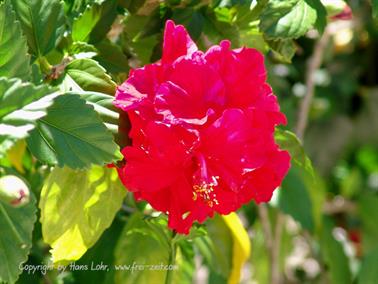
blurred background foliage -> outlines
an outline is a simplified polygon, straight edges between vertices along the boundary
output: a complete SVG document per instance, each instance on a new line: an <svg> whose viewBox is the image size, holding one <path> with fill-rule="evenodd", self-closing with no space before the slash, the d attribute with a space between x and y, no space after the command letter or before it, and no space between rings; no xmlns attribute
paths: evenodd
<svg viewBox="0 0 378 284"><path fill-rule="evenodd" d="M63 4L64 13L57 15L54 28L56 44L45 43L45 50L33 50L27 35L32 64L30 81L37 85L45 83L64 89L67 83L61 73L69 71L69 60L91 58L104 67L115 83L120 84L125 80L130 69L158 60L161 55L162 33L166 19L172 19L178 24L183 24L202 51L224 39L230 39L234 48L244 46L256 48L265 53L269 81L288 119L287 129L294 130L298 124L298 109L313 84L314 95L309 112L309 122L303 138L304 148L314 167L314 172L303 171L306 163L304 153L297 153L301 166L295 165L268 206L257 206L254 202L244 206L239 213L252 244L251 254L242 271L241 283L350 283L373 284L378 282L378 19L372 16L372 2L362 0L347 0L353 16L339 20L318 1L302 0L279 1L221 0L65 0ZM162 217L150 220L151 208L142 203L135 204L130 193L110 227L76 264L100 263L119 264L129 261L127 257L137 261L167 258L155 249L162 244L147 236L149 230L171 238L170 232L165 231L165 221ZM179 244L180 268L173 283L225 283L229 281L233 263L232 235L219 217L207 223L208 233L199 225L186 240L174 240ZM72 271L60 272L53 270L46 273L22 274L17 283L162 283L158 275L120 273L116 271ZM16 174L27 180L34 194L38 199L49 169L33 157L33 148L20 139L1 161L1 174ZM33 233L33 243L27 264L49 263L49 247L43 242L41 224L37 221ZM295 29L277 29L277 20L291 13L301 15L304 4L315 8L307 17L294 23ZM109 82L101 85L101 92L111 94L114 86ZM320 62L312 68L310 64L317 52L321 52ZM82 87L87 91L99 91L98 86L90 85ZM294 136L292 143L299 143Z"/></svg>

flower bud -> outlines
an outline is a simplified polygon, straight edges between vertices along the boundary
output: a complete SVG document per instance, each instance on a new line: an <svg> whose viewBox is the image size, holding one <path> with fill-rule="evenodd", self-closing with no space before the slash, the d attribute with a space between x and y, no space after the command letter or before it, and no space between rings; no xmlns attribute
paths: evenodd
<svg viewBox="0 0 378 284"><path fill-rule="evenodd" d="M30 199L30 191L28 187L25 182L16 176L11 175L7 175L0 178L0 200L14 207L19 207L24 205L28 203Z"/></svg>

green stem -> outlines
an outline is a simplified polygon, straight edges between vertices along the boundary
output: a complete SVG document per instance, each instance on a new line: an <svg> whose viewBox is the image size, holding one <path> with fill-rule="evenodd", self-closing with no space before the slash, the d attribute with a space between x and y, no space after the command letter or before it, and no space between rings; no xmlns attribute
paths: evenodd
<svg viewBox="0 0 378 284"><path fill-rule="evenodd" d="M38 62L40 66L41 71L45 74L49 74L51 70L52 67L46 58L42 56L38 58Z"/></svg>
<svg viewBox="0 0 378 284"><path fill-rule="evenodd" d="M172 284L173 282L174 269L172 268L175 266L176 252L176 244L175 239L176 233L174 230L171 241L171 246L168 264L170 266L167 268L171 268L173 269L168 269L167 272L165 282L165 284Z"/></svg>

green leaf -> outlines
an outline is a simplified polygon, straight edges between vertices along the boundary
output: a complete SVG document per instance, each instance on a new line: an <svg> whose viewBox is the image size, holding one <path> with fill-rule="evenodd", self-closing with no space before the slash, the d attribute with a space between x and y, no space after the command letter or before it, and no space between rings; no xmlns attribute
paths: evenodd
<svg viewBox="0 0 378 284"><path fill-rule="evenodd" d="M102 93L92 92L78 92L77 94L82 98L86 100L86 102L94 107L94 109L100 117L107 127L110 130L114 133L118 134L119 114L117 110L113 104L114 98L113 96L107 95Z"/></svg>
<svg viewBox="0 0 378 284"><path fill-rule="evenodd" d="M282 40L282 39L269 40L267 39L266 41L273 52L277 59L285 63L291 63L291 59L292 59L296 52L296 47L294 42L290 39L286 39Z"/></svg>
<svg viewBox="0 0 378 284"><path fill-rule="evenodd" d="M297 221L302 225L302 227L313 233L315 227L314 222L313 211L311 199L304 182L300 174L300 169L293 166L287 175L282 183L282 187L279 191L279 200L278 198L279 206L282 211L290 215Z"/></svg>
<svg viewBox="0 0 378 284"><path fill-rule="evenodd" d="M135 213L128 221L120 238L115 251L115 283L165 283L167 270L161 269L149 269L149 265L168 265L171 248L170 243L170 239L166 220L162 218L145 218L139 213ZM132 265L143 265L140 270Z"/></svg>
<svg viewBox="0 0 378 284"><path fill-rule="evenodd" d="M99 43L95 45L98 51L98 55L94 59L98 61L102 66L112 73L128 73L129 69L130 69L127 56L123 53L122 49L117 45L107 40L104 40Z"/></svg>
<svg viewBox="0 0 378 284"><path fill-rule="evenodd" d="M319 229L323 218L321 217L324 199L325 199L324 191L320 181L313 168L311 161L307 156L301 143L298 139L295 134L289 131L285 130L276 129L275 134L275 141L280 147L280 148L289 152L292 160L292 166L287 176L283 182L282 188L279 192L279 196L281 208L288 214L292 214L293 218L300 222L303 227L311 231L315 229ZM295 194L299 194L303 200L302 205L297 207L298 198Z"/></svg>
<svg viewBox="0 0 378 284"><path fill-rule="evenodd" d="M7 150L18 140L27 137L29 133L35 126L38 119L46 115L47 113L46 109L53 103L53 99L57 94L53 93L54 90L45 85L35 86L29 83L23 83L18 79L12 79L0 78L0 157L4 155Z"/></svg>
<svg viewBox="0 0 378 284"><path fill-rule="evenodd" d="M206 222L206 226L208 234L207 236L199 237L193 240L196 247L204 259L205 263L209 266L211 274L219 279L219 281L227 282L227 278L230 276L232 269L233 241L232 233L227 226L225 222L220 215L215 215L214 217Z"/></svg>
<svg viewBox="0 0 378 284"><path fill-rule="evenodd" d="M259 31L257 26L255 24L252 28L251 26L248 30L241 30L240 33L240 41L241 45L245 45L245 46L250 48L254 48L265 54L269 51L269 47L261 32Z"/></svg>
<svg viewBox="0 0 378 284"><path fill-rule="evenodd" d="M82 56L86 56L85 58L91 58L96 55L97 55L98 51L94 46L85 42L74 42L71 44L66 48L69 55L70 55L74 58L83 58Z"/></svg>
<svg viewBox="0 0 378 284"><path fill-rule="evenodd" d="M16 77L26 80L30 75L30 57L27 53L27 45L26 40L22 33L20 23L16 20L16 16L8 0L3 3L0 3L0 71L0 76L12 77Z"/></svg>
<svg viewBox="0 0 378 284"><path fill-rule="evenodd" d="M323 33L325 28L327 24L327 11L321 0L307 0L308 4L312 6L316 11L317 15L316 21L314 25L315 28L321 33Z"/></svg>
<svg viewBox="0 0 378 284"><path fill-rule="evenodd" d="M342 196L343 196L350 199L354 196L357 196L362 189L364 188L363 183L363 178L360 170L356 167L355 167L350 170L346 176L340 181L340 188Z"/></svg>
<svg viewBox="0 0 378 284"><path fill-rule="evenodd" d="M114 96L108 95L103 93L95 92L78 92L80 93L76 93L79 95L89 103L93 105L95 109L101 107L109 111L116 112L117 110L113 103L114 99ZM100 110L97 112L101 112Z"/></svg>
<svg viewBox="0 0 378 284"><path fill-rule="evenodd" d="M276 0L269 0L262 13L260 19L260 29L265 33L268 38L275 39L279 38L283 39L288 38L297 38L305 34L308 30L314 26L317 20L317 10L313 2L317 2L320 0L290 0L286 1Z"/></svg>
<svg viewBox="0 0 378 284"><path fill-rule="evenodd" d="M77 15L76 16L85 10L89 5L93 5L95 3L100 3L105 1L107 0L65 0L64 2L65 8L65 12L68 17L72 17L73 15Z"/></svg>
<svg viewBox="0 0 378 284"><path fill-rule="evenodd" d="M102 67L95 61L91 59L76 59L71 62L67 65L65 69L65 73L64 84L70 88L74 91L77 91L82 89L88 91L93 91L105 93L113 95L115 94L116 84L112 81L110 76L106 74L106 70ZM76 85L80 87L79 90Z"/></svg>
<svg viewBox="0 0 378 284"><path fill-rule="evenodd" d="M374 284L377 282L378 276L377 263L378 265L378 248L374 250L369 252L364 256L358 276L358 283L361 284Z"/></svg>
<svg viewBox="0 0 378 284"><path fill-rule="evenodd" d="M125 8L132 14L134 14L145 4L146 0L121 0L120 3L121 6Z"/></svg>
<svg viewBox="0 0 378 284"><path fill-rule="evenodd" d="M117 0L109 0L102 3L95 3L87 8L78 18L74 20L72 28L72 37L74 41L87 42L93 43L101 41L105 37L116 17L117 13L116 6L117 8Z"/></svg>
<svg viewBox="0 0 378 284"><path fill-rule="evenodd" d="M59 0L11 0L12 4L21 23L24 33L25 34L31 51L36 57L40 57L46 54L55 47L56 41L63 35L64 13L62 2Z"/></svg>
<svg viewBox="0 0 378 284"><path fill-rule="evenodd" d="M85 100L81 99L78 95L66 94L56 98L53 106L49 108L49 114L44 118L39 120L36 129L32 131L27 141L30 150L40 161L50 164L62 166L66 165L72 168L81 168L90 166L92 164L97 164L101 165L115 161L121 157L118 146L115 143L111 134L106 128L94 110L92 106L86 104Z"/></svg>
<svg viewBox="0 0 378 284"><path fill-rule="evenodd" d="M323 226L320 243L322 255L324 260L328 267L330 276L330 283L352 283L352 278L349 266L348 259L345 254L341 243L335 239L332 232L334 227L332 220L328 218L324 218L323 222Z"/></svg>
<svg viewBox="0 0 378 284"><path fill-rule="evenodd" d="M141 62L141 64L146 64L150 62L156 46L160 46L160 42L161 38L159 38L161 30L160 17L158 10L152 17L140 16L131 14L127 15L124 21L124 30L125 36L123 45L128 46L132 52ZM143 36L147 34L151 36Z"/></svg>
<svg viewBox="0 0 378 284"><path fill-rule="evenodd" d="M267 253L266 244L266 237L260 222L255 222L253 225L253 229L255 233L252 239L253 250L252 248L251 258L250 262L253 263L253 270L254 268L253 279L258 283L270 283L270 269L271 265L270 258L269 254ZM281 256L284 255L281 251ZM285 230L282 232L285 233ZM281 245L282 248L282 242Z"/></svg>
<svg viewBox="0 0 378 284"><path fill-rule="evenodd" d="M234 20L233 19L233 10L227 8L215 9L211 12L209 11L204 18L204 23L203 30L205 34L209 37L210 41L217 42L222 39L226 38L229 39L234 47L240 46L239 41L240 41L239 36L239 31L237 26L233 25L230 21Z"/></svg>
<svg viewBox="0 0 378 284"><path fill-rule="evenodd" d="M378 217L378 195L371 193L367 194L367 193L359 196L357 211L363 226L362 228L363 232L363 246L364 250L369 250L373 249L377 247L378 231L378 227L376 221Z"/></svg>
<svg viewBox="0 0 378 284"><path fill-rule="evenodd" d="M277 128L275 131L275 142L279 145L281 149L286 150L289 152L292 159L297 165L305 170L309 175L314 176L314 170L310 160L307 156L301 143L294 133L286 130L282 130Z"/></svg>
<svg viewBox="0 0 378 284"><path fill-rule="evenodd" d="M372 0L372 6L373 10L372 8L373 12L373 17L377 18L378 16L378 0Z"/></svg>
<svg viewBox="0 0 378 284"><path fill-rule="evenodd" d="M20 265L26 261L32 245L32 233L36 219L36 210L34 197L31 202L25 206L20 208L15 208L0 202L0 228L1 232L0 237L0 282L15 283L22 270L19 269Z"/></svg>
<svg viewBox="0 0 378 284"><path fill-rule="evenodd" d="M184 241L186 242L181 242L177 249L176 263L178 268L174 275L173 283L192 284L193 282L193 277L196 271L195 262L195 254L193 248L192 242Z"/></svg>
<svg viewBox="0 0 378 284"><path fill-rule="evenodd" d="M112 132L115 137L117 144L122 148L130 144L131 142L128 136L128 133L130 129L130 123L127 114L121 112L113 105L114 97L109 95L104 94L95 92L86 92L82 91L77 93L73 92L71 93L80 95L86 102L94 107L94 109L100 117L108 129Z"/></svg>
<svg viewBox="0 0 378 284"><path fill-rule="evenodd" d="M116 213L121 207L126 191L119 179L116 170L100 166L93 166L88 171L73 170L66 167L62 168L55 168L48 178L42 190L39 206L41 210L41 216L42 232L44 241L50 245L52 254L53 262L65 264L72 261L78 260L90 247L94 245L106 228L110 226L114 218Z"/></svg>
<svg viewBox="0 0 378 284"><path fill-rule="evenodd" d="M199 37L201 34L203 26L204 18L203 20L203 15L195 9L193 8L176 8L173 12L172 19L175 23L184 25L188 31L192 39L196 41Z"/></svg>
<svg viewBox="0 0 378 284"><path fill-rule="evenodd" d="M235 16L235 24L241 29L246 30L250 29L251 22L255 22L259 20L259 17L262 11L268 0L260 0L256 3L251 5L250 1L247 1L235 6L237 12Z"/></svg>

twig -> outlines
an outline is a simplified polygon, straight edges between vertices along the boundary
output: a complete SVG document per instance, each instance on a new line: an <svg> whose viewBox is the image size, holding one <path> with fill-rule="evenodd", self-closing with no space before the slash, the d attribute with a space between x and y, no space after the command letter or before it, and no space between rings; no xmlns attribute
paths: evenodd
<svg viewBox="0 0 378 284"><path fill-rule="evenodd" d="M303 140L304 133L307 126L310 107L314 96L315 84L314 76L316 71L321 65L323 58L324 51L328 43L331 33L328 25L320 38L315 45L313 55L309 58L306 73L306 77L305 81L306 87L306 92L299 109L298 118L296 129L296 134L299 139Z"/></svg>
<svg viewBox="0 0 378 284"><path fill-rule="evenodd" d="M274 237L272 245L271 260L271 283L278 284L282 283L280 268L280 262L279 262L281 246L281 240L283 228L283 226L285 222L285 216L279 211L278 210L277 215L275 229L274 233Z"/></svg>
<svg viewBox="0 0 378 284"><path fill-rule="evenodd" d="M273 243L272 236L272 230L271 223L269 219L268 210L266 206L266 204L259 204L257 207L259 216L261 221L262 227L263 233L264 231L265 241L266 247L268 251L271 251L272 249L272 241Z"/></svg>
<svg viewBox="0 0 378 284"><path fill-rule="evenodd" d="M340 214L341 213L351 213L356 211L356 205L352 202L345 199L340 200L336 199L337 200L327 201L326 201L323 207L323 212L328 215Z"/></svg>

